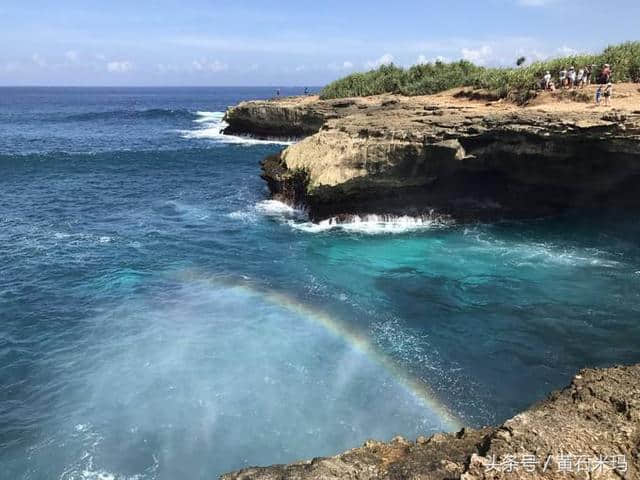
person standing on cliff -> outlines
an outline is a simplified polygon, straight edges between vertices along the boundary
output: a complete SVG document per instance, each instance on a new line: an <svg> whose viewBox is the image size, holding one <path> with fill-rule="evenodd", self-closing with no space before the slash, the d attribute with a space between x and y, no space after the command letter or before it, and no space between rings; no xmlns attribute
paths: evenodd
<svg viewBox="0 0 640 480"><path fill-rule="evenodd" d="M546 90L550 90L551 88L551 76L550 71L547 70L543 78L543 83L545 91Z"/></svg>
<svg viewBox="0 0 640 480"><path fill-rule="evenodd" d="M567 71L566 68L562 67L564 68L559 72L559 81L561 88L564 88L566 84L567 75Z"/></svg>
<svg viewBox="0 0 640 480"><path fill-rule="evenodd" d="M612 95L612 83L608 82L605 88L603 93L604 101L604 105L606 106L610 106L610 99Z"/></svg>
<svg viewBox="0 0 640 480"><path fill-rule="evenodd" d="M567 83L569 88L573 88L575 86L576 80L576 74L575 67L571 66L568 73L567 77L568 79Z"/></svg>
<svg viewBox="0 0 640 480"><path fill-rule="evenodd" d="M609 64L604 64L604 66L601 74L600 83L603 84L607 84L610 82L611 72L611 68Z"/></svg>
<svg viewBox="0 0 640 480"><path fill-rule="evenodd" d="M584 74L585 72L583 68L582 68L577 71L576 85L574 86L581 88L583 88L584 84Z"/></svg>
<svg viewBox="0 0 640 480"><path fill-rule="evenodd" d="M597 66L594 64L590 65L585 66L585 83L588 87L591 83L591 77L593 70Z"/></svg>

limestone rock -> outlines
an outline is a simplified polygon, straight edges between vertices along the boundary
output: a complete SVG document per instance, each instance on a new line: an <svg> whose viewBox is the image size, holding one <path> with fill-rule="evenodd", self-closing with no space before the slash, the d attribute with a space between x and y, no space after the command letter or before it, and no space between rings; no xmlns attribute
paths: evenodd
<svg viewBox="0 0 640 480"><path fill-rule="evenodd" d="M430 97L398 97L388 96L326 101L311 97L274 102L247 102L228 110L229 132L307 137L263 164L263 175L275 197L290 203L306 204L312 219L368 213L387 214L422 214L433 209L460 217L550 215L571 208L640 208L640 197L634 194L640 182L640 115L635 111L604 111L583 106L578 110L557 111L505 106L489 107L473 102L450 104Z"/></svg>
<svg viewBox="0 0 640 480"><path fill-rule="evenodd" d="M617 479L640 480L640 364L631 366L582 370L568 387L552 394L544 401L517 415L496 428L464 429L455 434L440 433L428 438L421 437L414 443L399 437L388 443L368 441L362 446L333 457L319 458L304 462L260 468L250 468L221 476L222 480L336 480L340 479L381 480L417 479L424 480L505 480L509 479L540 480ZM598 462L603 460L601 469Z"/></svg>

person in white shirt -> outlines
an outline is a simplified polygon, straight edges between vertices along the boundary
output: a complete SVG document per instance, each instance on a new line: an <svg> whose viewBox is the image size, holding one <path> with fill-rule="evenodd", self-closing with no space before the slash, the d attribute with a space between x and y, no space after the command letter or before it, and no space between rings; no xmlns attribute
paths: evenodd
<svg viewBox="0 0 640 480"><path fill-rule="evenodd" d="M550 89L551 77L550 71L546 71L546 72L543 78L544 89L547 90L549 90Z"/></svg>
<svg viewBox="0 0 640 480"><path fill-rule="evenodd" d="M564 67L559 73L559 79L560 85L561 87L565 87L567 79L567 71Z"/></svg>
<svg viewBox="0 0 640 480"><path fill-rule="evenodd" d="M573 66L571 67L570 68L568 74L568 84L569 88L571 88L575 86L576 78L576 72Z"/></svg>

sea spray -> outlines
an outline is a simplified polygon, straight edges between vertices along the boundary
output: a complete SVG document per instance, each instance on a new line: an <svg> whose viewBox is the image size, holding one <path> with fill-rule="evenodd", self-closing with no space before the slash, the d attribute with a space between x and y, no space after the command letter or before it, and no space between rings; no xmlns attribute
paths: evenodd
<svg viewBox="0 0 640 480"><path fill-rule="evenodd" d="M228 125L224 120L224 112L216 112L196 111L197 118L193 121L199 126L194 129L180 132L183 138L188 139L202 139L215 141L220 143L248 145L289 145L295 143L295 140L289 139L284 140L280 139L259 139L246 136L225 135L223 132Z"/></svg>

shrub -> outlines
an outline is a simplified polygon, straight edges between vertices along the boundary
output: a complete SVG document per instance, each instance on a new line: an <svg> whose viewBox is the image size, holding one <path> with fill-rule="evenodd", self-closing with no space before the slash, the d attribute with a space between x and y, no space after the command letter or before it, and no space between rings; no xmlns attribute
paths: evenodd
<svg viewBox="0 0 640 480"><path fill-rule="evenodd" d="M477 66L466 60L449 63L439 62L415 65L407 69L393 65L384 65L374 70L362 73L355 73L330 83L321 92L321 98L325 99L355 96L367 96L385 93L398 93L410 96L432 94L458 87L472 87L487 90L499 98L511 98L519 102L525 102L535 95L541 79L548 69L556 79L560 70L573 66L577 69L593 63L599 67L606 63L611 64L614 82L640 82L640 42L627 42L617 45L609 46L601 53L596 55L590 54L575 55L536 62L516 68L489 68ZM596 80L598 72L596 68L592 75L592 79Z"/></svg>

